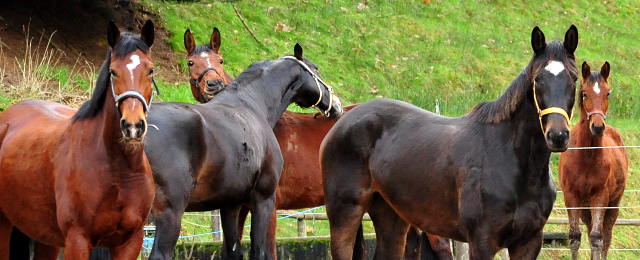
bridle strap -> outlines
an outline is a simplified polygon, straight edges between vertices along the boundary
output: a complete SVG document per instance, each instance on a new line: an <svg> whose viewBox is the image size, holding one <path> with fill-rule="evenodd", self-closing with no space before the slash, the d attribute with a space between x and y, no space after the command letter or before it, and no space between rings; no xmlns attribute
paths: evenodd
<svg viewBox="0 0 640 260"><path fill-rule="evenodd" d="M334 92L332 87L326 83L318 76L303 62L292 56L285 56L282 58L296 61L299 64L313 77L319 91L319 99L313 106L309 106L314 108L327 117L331 116L329 112L332 106ZM325 87L329 93L329 103L328 108L324 111L318 108L318 104L320 104L323 96L323 92L320 86L321 82Z"/></svg>
<svg viewBox="0 0 640 260"><path fill-rule="evenodd" d="M537 111L539 115L539 121L543 134L545 134L544 125L543 127L542 120L542 116L550 114L555 113L563 115L567 121L568 125L570 122L570 117L564 109L557 107L550 107L543 110L540 109L537 99L536 92L535 82L534 80L533 89L534 101Z"/></svg>
<svg viewBox="0 0 640 260"><path fill-rule="evenodd" d="M596 109L593 110L589 112L587 112L587 120L589 120L592 115L597 114L601 115L606 121L606 115L603 111Z"/></svg>
<svg viewBox="0 0 640 260"><path fill-rule="evenodd" d="M115 93L115 89L113 81L113 77L111 74L110 78L111 84L111 89L115 102L116 109L117 109L120 114L119 105L124 99L131 97L135 98L141 101L145 114L148 110L149 112L150 104L153 99L154 93L152 89L151 96L149 102L146 101L144 97L140 92L133 90L128 90L118 95ZM157 92L158 92L158 96L160 94L156 83L153 77L152 78L152 83L155 87Z"/></svg>
<svg viewBox="0 0 640 260"><path fill-rule="evenodd" d="M216 81L222 85L222 88L212 93L212 95L215 95L221 91L225 86L222 75L214 68L212 67L208 67L202 72L196 80L190 80L190 84L196 87L200 96L205 103L211 100L211 98L206 97L202 92L201 87L200 89L199 84L202 80L206 73L212 70L217 74L218 74L219 78L219 79Z"/></svg>

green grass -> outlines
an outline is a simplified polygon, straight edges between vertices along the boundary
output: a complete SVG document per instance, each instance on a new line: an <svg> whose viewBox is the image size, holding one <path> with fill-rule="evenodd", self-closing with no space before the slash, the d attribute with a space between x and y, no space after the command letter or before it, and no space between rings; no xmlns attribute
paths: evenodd
<svg viewBox="0 0 640 260"><path fill-rule="evenodd" d="M640 95L633 87L639 76L634 65L639 62L640 44L633 36L637 26L638 9L633 1L612 1L592 3L588 1L569 3L555 2L530 4L505 1L485 1L461 4L444 1L381 1L348 1L344 0L322 1L237 1L237 6L245 20L263 44L255 41L243 26L230 3L218 1L186 2L143 0L151 9L160 14L163 25L171 32L172 38L166 39L178 52L184 52L183 35L187 28L191 29L198 43L208 42L213 27L219 27L222 37L221 53L225 58L225 69L236 76L252 62L265 59L273 59L292 52L293 46L297 41L304 47L306 56L318 64L325 80L333 84L346 103L362 102L377 97L386 97L407 101L432 111L436 100L440 101L442 114L456 117L467 112L475 103L496 98L527 63L531 57L530 36L533 26L540 26L548 39L562 39L570 24L575 24L579 28L580 42L576 53L578 65L586 60L596 69L606 60L612 64L612 85L614 89L610 113L625 118L638 116L640 105L635 101ZM289 31L278 29L278 23L293 28Z"/></svg>

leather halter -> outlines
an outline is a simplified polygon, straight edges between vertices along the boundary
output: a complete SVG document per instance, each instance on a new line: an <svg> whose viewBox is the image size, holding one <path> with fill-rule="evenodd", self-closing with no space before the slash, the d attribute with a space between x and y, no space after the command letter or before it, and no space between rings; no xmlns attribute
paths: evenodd
<svg viewBox="0 0 640 260"><path fill-rule="evenodd" d="M600 115L606 120L606 113L603 112L603 111L596 109L593 110L589 112L587 112L587 120L590 120L590 117L595 114L599 114Z"/></svg>
<svg viewBox="0 0 640 260"><path fill-rule="evenodd" d="M196 80L190 80L190 84L196 87L199 94L201 98L204 102L205 103L211 100L212 99L208 97L208 95L212 95L213 96L220 92L225 86L222 76L216 69L212 67L208 67L202 72ZM209 91L209 88L207 84L207 89L206 93L209 94L206 96L203 94L199 86L199 82L200 83L207 72L211 71L212 69L219 77L215 82L215 86L220 85L222 86L217 90L213 91Z"/></svg>
<svg viewBox="0 0 640 260"><path fill-rule="evenodd" d="M145 113L149 110L151 101L152 102L154 94L153 89L148 103L144 97L139 91L133 90L128 90L116 96L114 84L113 75L110 76L111 85L111 89L115 102L116 110L121 113L119 106L122 101L127 98L132 97L140 100L143 105L144 111ZM153 76L152 77L152 83L155 87L159 96L160 92Z"/></svg>
<svg viewBox="0 0 640 260"><path fill-rule="evenodd" d="M550 114L555 113L563 115L567 121L568 125L570 122L570 118L571 118L564 109L557 107L550 107L543 110L540 109L537 99L536 92L536 88L535 79L534 82L533 87L534 101L537 111L539 115L539 120L542 131L544 135L546 133L544 129L544 127L542 123L542 116Z"/></svg>
<svg viewBox="0 0 640 260"><path fill-rule="evenodd" d="M314 105L310 106L316 109L321 113L327 117L331 116L329 112L332 106L334 92L332 87L326 83L318 76L303 62L292 56L285 56L282 58L296 61L299 64L308 72L309 72L314 79L319 91L319 99ZM324 111L320 109L317 105L322 101L323 92L320 86L321 82L325 87L329 93L329 103L328 108Z"/></svg>

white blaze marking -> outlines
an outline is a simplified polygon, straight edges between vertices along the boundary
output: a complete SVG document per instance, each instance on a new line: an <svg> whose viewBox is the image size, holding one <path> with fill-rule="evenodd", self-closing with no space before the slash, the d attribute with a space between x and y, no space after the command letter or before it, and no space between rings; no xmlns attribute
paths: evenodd
<svg viewBox="0 0 640 260"><path fill-rule="evenodd" d="M546 70L553 74L556 76L565 69L564 64L563 66L562 62L556 61L550 61L548 65L545 67L545 71Z"/></svg>
<svg viewBox="0 0 640 260"><path fill-rule="evenodd" d="M203 52L203 53L200 54L201 57L206 59L208 66L208 67L212 67L209 57L209 55L208 54Z"/></svg>
<svg viewBox="0 0 640 260"><path fill-rule="evenodd" d="M134 80L133 71L140 63L140 60L138 55L133 55L130 57L131 63L127 64L126 66L128 69L130 73L131 80L132 84Z"/></svg>
<svg viewBox="0 0 640 260"><path fill-rule="evenodd" d="M595 93L596 92L598 94L600 93L600 89L598 85L598 82L595 82L593 89Z"/></svg>

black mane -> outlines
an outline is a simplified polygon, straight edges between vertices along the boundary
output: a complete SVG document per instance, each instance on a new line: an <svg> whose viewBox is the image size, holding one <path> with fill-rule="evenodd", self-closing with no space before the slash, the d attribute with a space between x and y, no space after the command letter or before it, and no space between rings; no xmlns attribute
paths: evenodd
<svg viewBox="0 0 640 260"><path fill-rule="evenodd" d="M575 59L574 55L566 51L562 42L556 40L548 42L543 54L538 57L534 56L529 63L501 96L497 100L483 102L477 105L469 114L476 121L487 123L498 123L510 119L518 107L524 100L527 94L532 88L533 76L537 74L546 64L548 60L556 58L562 58L562 61L568 71L572 71L577 73L577 67L574 62L568 62L572 59Z"/></svg>
<svg viewBox="0 0 640 260"><path fill-rule="evenodd" d="M87 119L95 117L104 105L108 90L110 86L110 74L109 70L112 50L109 50L106 58L99 72L98 78L97 78L94 91L90 99L81 106L73 117L73 122ZM115 46L113 52L115 52L115 56L121 58L125 57L136 50L139 49L145 53L145 54L149 52L149 48L140 38L140 36L130 33L124 32L120 41Z"/></svg>

